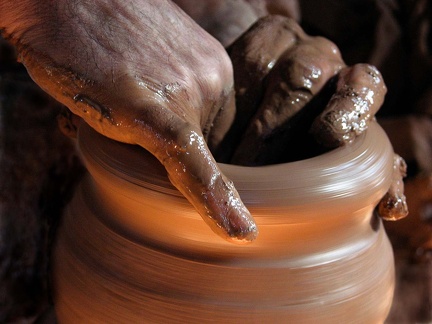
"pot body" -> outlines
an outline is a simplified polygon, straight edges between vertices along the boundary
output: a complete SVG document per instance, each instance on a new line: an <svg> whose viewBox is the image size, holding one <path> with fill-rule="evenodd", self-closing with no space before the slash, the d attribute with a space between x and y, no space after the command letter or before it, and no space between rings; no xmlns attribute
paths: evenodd
<svg viewBox="0 0 432 324"><path fill-rule="evenodd" d="M284 164L253 168L221 164L223 171L233 182L256 220L260 233L256 241L247 245L234 245L221 239L210 230L193 208L169 182L165 171L153 157L140 148L115 142L101 136L86 126L80 128L78 144L89 173L80 185L64 216L53 254L53 274L55 307L59 323L318 323L379 323L384 321L390 309L394 286L394 270L392 250L380 220L373 213L374 208L390 186L393 163L393 150L385 134L377 124L372 124L367 132L350 145L307 160Z"/></svg>

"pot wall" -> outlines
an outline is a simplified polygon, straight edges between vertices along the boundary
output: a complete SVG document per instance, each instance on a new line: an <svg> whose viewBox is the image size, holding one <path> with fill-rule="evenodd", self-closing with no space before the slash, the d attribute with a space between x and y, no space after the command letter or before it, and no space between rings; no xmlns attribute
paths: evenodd
<svg viewBox="0 0 432 324"><path fill-rule="evenodd" d="M164 170L154 158L140 148L114 142L101 136L86 126L80 128L79 143L89 174L82 183L64 217L54 255L54 274L56 309L60 323L90 321L101 322L179 322L183 323L224 322L255 322L336 323L371 323L384 321L390 307L394 286L394 272L392 251L380 221L373 216L373 209L390 186L393 163L393 151L384 132L377 124L372 124L369 130L351 145L308 160L256 168L222 165L222 170L235 184L243 200L254 216L260 231L258 239L251 244L238 246L224 241L212 232L192 207L168 181Z"/></svg>

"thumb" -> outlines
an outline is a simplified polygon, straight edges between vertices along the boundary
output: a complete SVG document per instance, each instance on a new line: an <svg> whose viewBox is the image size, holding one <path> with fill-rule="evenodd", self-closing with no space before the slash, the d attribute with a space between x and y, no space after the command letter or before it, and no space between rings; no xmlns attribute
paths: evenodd
<svg viewBox="0 0 432 324"><path fill-rule="evenodd" d="M257 227L250 213L244 205L232 182L223 175L207 146L201 131L193 127L189 127L176 134L176 140L168 142L164 151L153 152L166 168L170 181L190 202L214 232L231 242L238 243L244 243L254 240L258 233Z"/></svg>

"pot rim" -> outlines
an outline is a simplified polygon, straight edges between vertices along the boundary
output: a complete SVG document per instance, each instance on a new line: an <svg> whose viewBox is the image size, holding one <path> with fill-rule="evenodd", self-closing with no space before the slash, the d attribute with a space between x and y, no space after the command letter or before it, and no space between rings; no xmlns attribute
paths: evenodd
<svg viewBox="0 0 432 324"><path fill-rule="evenodd" d="M355 139L352 143L332 150L323 154L303 160L285 163L254 167L223 164L219 164L221 170L228 178L232 180L242 199L249 206L272 206L301 203L320 203L337 199L353 197L360 199L371 196L371 189L378 192L372 198L378 200L383 196L390 186L393 167L393 149L387 136L383 130L376 122L372 122L367 131ZM87 167L91 174L95 173L129 183L137 190L142 188L178 197L184 197L169 181L165 170L156 158L144 149L136 145L125 144L110 139L98 133L89 126L85 124L79 128L78 139L78 144Z"/></svg>

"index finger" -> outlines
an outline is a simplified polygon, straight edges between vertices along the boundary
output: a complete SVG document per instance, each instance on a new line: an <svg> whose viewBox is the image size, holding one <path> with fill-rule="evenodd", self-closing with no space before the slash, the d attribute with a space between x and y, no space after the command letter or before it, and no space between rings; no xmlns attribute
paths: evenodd
<svg viewBox="0 0 432 324"><path fill-rule="evenodd" d="M184 195L214 232L229 241L236 243L246 243L254 240L258 234L258 230L254 220L250 213L243 203L231 180L225 177L211 154L200 129L192 124L174 115L159 128L153 128L152 132L157 133L151 135L154 140L137 143L150 151L164 166L173 185ZM148 138L144 133L143 136L137 136L138 140ZM144 120L156 120L157 116L150 118L146 116ZM163 135L158 133L157 129L163 130ZM158 109L150 111L157 113ZM146 127L139 129L145 131Z"/></svg>
<svg viewBox="0 0 432 324"><path fill-rule="evenodd" d="M180 140L182 144L170 145L169 151L173 151L161 160L167 171L170 180L191 203L214 232L232 242L240 243L254 240L258 233L257 227L250 213L244 205L233 183L223 175L210 152L202 135L198 131L191 128L182 132Z"/></svg>

